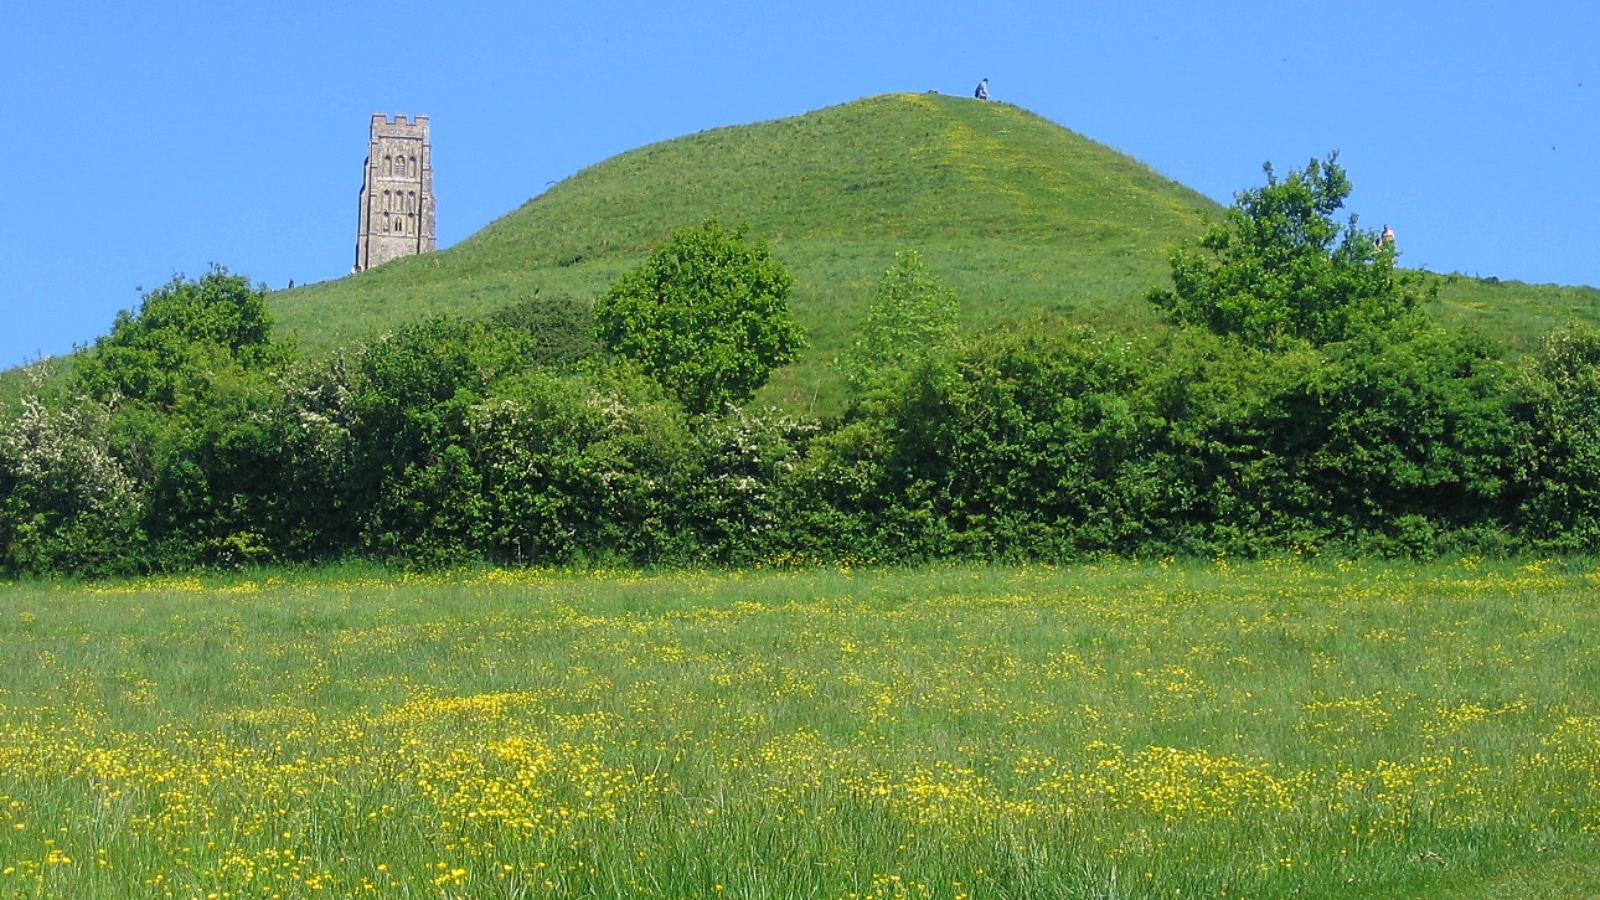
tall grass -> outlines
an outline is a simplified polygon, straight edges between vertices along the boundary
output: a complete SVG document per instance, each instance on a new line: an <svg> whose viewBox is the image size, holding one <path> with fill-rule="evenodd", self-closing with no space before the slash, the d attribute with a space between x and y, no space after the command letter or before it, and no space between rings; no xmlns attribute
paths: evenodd
<svg viewBox="0 0 1600 900"><path fill-rule="evenodd" d="M1488 564L1470 560L1449 566L1255 564L660 575L492 571L421 580L364 573L0 588L0 897L1120 897L1545 897L1593 891L1600 870L1600 667L1594 573L1586 566Z"/></svg>

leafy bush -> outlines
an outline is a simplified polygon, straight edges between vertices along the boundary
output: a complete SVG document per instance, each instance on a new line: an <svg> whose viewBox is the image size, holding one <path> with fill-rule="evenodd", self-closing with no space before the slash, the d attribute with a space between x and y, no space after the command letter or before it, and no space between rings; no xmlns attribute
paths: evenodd
<svg viewBox="0 0 1600 900"><path fill-rule="evenodd" d="M38 395L23 398L20 411L0 425L0 572L43 574L69 571L87 575L123 573L140 569L138 524L145 504L140 487L112 451L108 409L89 398L62 398L49 405Z"/></svg>
<svg viewBox="0 0 1600 900"><path fill-rule="evenodd" d="M1518 416L1530 426L1524 493L1517 516L1522 526L1538 543L1559 551L1600 551L1600 334L1586 328L1572 328L1549 336L1540 353L1528 361L1518 385Z"/></svg>
<svg viewBox="0 0 1600 900"><path fill-rule="evenodd" d="M96 341L93 352L79 359L76 371L79 382L87 394L103 401L115 399L149 403L167 409L177 404L184 393L203 389L192 382L219 365L235 365L248 369L259 369L288 358L289 348L271 341L271 320L262 288L253 288L247 279L218 266L196 281L177 276L168 284L144 296L139 312L119 312L109 334Z"/></svg>
<svg viewBox="0 0 1600 900"><path fill-rule="evenodd" d="M1404 516L1420 517L1441 535L1504 520L1506 493L1513 478L1518 432L1507 402L1506 371L1488 347L1470 338L1425 328L1410 332L1374 332L1362 340L1289 351L1265 351L1201 339L1181 340L1163 368L1159 411L1172 427L1166 465L1193 496L1190 524L1211 535L1200 540L1220 551L1248 554L1276 547L1309 550L1335 543L1381 549L1401 530L1409 536L1390 547L1395 552L1424 551L1415 545L1418 525L1398 526Z"/></svg>
<svg viewBox="0 0 1600 900"><path fill-rule="evenodd" d="M1371 328L1385 325L1410 313L1419 298L1413 278L1394 272L1395 247L1372 232L1357 229L1354 216L1342 230L1331 218L1349 196L1351 184L1333 154L1325 161L1311 160L1304 171L1292 171L1280 182L1269 163L1265 168L1268 185L1239 193L1224 221L1210 228L1195 247L1180 248L1171 257L1173 288L1153 290L1147 299L1166 310L1175 322L1200 327L1259 346L1275 346L1290 340L1318 345L1351 339Z"/></svg>
<svg viewBox="0 0 1600 900"><path fill-rule="evenodd" d="M726 404L746 402L765 383L773 369L793 360L804 343L803 333L787 306L792 280L786 269L770 256L765 244L746 244L746 227L728 231L714 220L678 231L637 269L617 281L594 308L598 337L609 350L634 361L694 413L719 412Z"/></svg>

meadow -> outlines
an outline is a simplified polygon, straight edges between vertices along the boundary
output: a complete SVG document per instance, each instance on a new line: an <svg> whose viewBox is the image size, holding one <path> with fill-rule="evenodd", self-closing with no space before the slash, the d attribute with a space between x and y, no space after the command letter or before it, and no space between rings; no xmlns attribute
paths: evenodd
<svg viewBox="0 0 1600 900"><path fill-rule="evenodd" d="M1429 565L1315 562L1191 563L666 574L490 570L404 577L354 569L66 585L0 584L0 898L608 897L1017 898L1550 897L1600 894L1600 570L1584 562L1516 564L1468 559Z"/></svg>

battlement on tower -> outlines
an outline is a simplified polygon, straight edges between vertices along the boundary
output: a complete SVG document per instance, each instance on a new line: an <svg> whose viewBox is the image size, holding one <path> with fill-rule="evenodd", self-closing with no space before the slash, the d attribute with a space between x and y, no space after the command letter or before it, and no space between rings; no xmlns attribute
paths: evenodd
<svg viewBox="0 0 1600 900"><path fill-rule="evenodd" d="M382 112L373 114L371 125L373 135L404 137L426 135L430 118L426 115L418 115L409 118L404 114L388 115Z"/></svg>

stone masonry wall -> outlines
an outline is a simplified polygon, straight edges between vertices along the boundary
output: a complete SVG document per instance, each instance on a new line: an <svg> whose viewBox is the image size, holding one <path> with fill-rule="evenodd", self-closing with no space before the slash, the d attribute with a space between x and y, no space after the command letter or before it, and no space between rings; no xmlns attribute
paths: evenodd
<svg viewBox="0 0 1600 900"><path fill-rule="evenodd" d="M435 249L435 202L432 189L431 149L428 116L419 114L409 121L404 114L391 118L379 112L372 117L369 151L360 198L360 217L355 271L362 271L393 259Z"/></svg>

